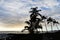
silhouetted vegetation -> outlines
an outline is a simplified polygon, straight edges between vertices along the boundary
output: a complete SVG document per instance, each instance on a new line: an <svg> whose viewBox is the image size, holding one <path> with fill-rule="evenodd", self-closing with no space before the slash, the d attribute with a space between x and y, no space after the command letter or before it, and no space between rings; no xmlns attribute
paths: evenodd
<svg viewBox="0 0 60 40"><path fill-rule="evenodd" d="M48 19L46 20L47 24L47 25L52 22L54 26L54 24L59 24L59 22L52 18L51 17L47 18L47 16L44 16L39 13L39 11L43 11L41 10L36 10L39 8L37 7L33 8L30 8L33 10L28 12L32 13L30 15L30 20L29 21L25 21L25 23L26 23L30 26L25 26L25 29L24 29L20 32L24 32L25 31L23 30L28 30L30 34L37 34L38 33L39 35L38 29L37 31L38 28L43 29L43 25L42 25L38 23L45 22L42 20ZM37 16L40 16L42 18L37 18ZM45 23L46 31L47 29L46 25ZM34 30L36 30L36 33L34 33ZM52 29L52 24L51 26L51 31Z"/></svg>

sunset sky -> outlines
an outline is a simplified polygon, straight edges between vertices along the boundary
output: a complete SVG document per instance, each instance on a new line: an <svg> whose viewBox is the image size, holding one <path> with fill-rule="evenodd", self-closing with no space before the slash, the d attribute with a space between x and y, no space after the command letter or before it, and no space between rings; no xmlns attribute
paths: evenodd
<svg viewBox="0 0 60 40"><path fill-rule="evenodd" d="M29 15L32 14L28 12L32 9L29 8L34 7L39 7L37 8L43 10L39 13L48 17L51 17L55 19L60 22L60 0L0 0L0 31L20 31L23 27L24 29L25 24L26 26L25 21L28 20L29 20ZM56 29L55 25L54 28ZM49 27L48 30L50 29ZM59 24L58 27L59 26L60 26ZM44 27L44 29L45 29L45 28ZM59 27L59 28L60 28L60 27Z"/></svg>

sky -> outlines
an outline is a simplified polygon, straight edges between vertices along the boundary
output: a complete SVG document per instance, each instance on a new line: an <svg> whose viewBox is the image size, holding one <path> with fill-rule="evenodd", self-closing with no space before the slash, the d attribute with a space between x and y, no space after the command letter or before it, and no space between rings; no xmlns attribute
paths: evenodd
<svg viewBox="0 0 60 40"><path fill-rule="evenodd" d="M0 0L0 31L19 31L23 29L25 25L28 25L26 24L25 23L26 19L28 22L29 18L29 15L32 14L28 12L32 9L29 9L33 7L38 7L38 10L42 9L41 10L43 11L40 11L40 14L45 15L43 16L51 17L55 19L60 22L60 0ZM56 29L55 25L54 28L55 29ZM49 27L48 30L50 29ZM58 26L59 26L59 25L58 24ZM45 28L44 29L45 31Z"/></svg>

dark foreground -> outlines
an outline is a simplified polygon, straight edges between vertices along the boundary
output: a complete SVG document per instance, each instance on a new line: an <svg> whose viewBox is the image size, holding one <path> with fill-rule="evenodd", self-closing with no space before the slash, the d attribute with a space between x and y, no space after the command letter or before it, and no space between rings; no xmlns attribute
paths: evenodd
<svg viewBox="0 0 60 40"><path fill-rule="evenodd" d="M48 32L40 34L0 34L0 40L60 40L60 31L56 31L58 32L55 32L51 33L53 32L50 33Z"/></svg>

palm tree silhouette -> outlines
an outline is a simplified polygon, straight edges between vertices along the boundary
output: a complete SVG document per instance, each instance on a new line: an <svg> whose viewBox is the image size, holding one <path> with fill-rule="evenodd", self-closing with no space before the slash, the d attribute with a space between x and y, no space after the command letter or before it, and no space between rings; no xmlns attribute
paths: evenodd
<svg viewBox="0 0 60 40"><path fill-rule="evenodd" d="M43 20L48 18L45 16L41 16L42 20Z"/></svg>
<svg viewBox="0 0 60 40"><path fill-rule="evenodd" d="M53 20L50 16L47 20L47 24L51 23Z"/></svg>
<svg viewBox="0 0 60 40"><path fill-rule="evenodd" d="M59 22L54 19L53 21L53 25L55 25L55 23L58 30L59 30L58 26L56 25L59 24Z"/></svg>
<svg viewBox="0 0 60 40"><path fill-rule="evenodd" d="M44 20L46 29L46 31L48 31L47 28L46 24L45 19L47 19L47 16L41 16L42 20Z"/></svg>
<svg viewBox="0 0 60 40"><path fill-rule="evenodd" d="M52 26L56 24L59 24L59 22L54 19L50 17L47 19L47 24L51 23L51 30L53 30ZM58 26L56 25L57 29L59 29ZM52 22L52 23L51 22Z"/></svg>
<svg viewBox="0 0 60 40"><path fill-rule="evenodd" d="M34 29L35 30L39 31L37 30L38 28L42 29L42 25L40 24L39 26L39 23L43 23L41 22L45 23L46 30L47 32L48 30L47 29L47 25L46 24L49 24L50 22L51 26L51 30L53 30L52 26L53 28L53 25L57 24L59 24L59 22L52 18L51 17L47 18L47 16L42 16L44 15L39 14L39 11L41 11L41 10L37 10L38 7L34 7L36 8L30 8L33 10L29 12L33 14L30 15L30 20L29 21L25 21L25 23L26 23L30 26L25 26L25 29L21 31L24 32L22 31L27 30L31 33L34 33ZM38 14L41 18L37 18ZM46 23L46 22L47 22L48 23ZM53 23L53 24L52 25L52 23ZM56 26L57 26L58 25L56 25ZM58 30L58 27L57 28Z"/></svg>
<svg viewBox="0 0 60 40"><path fill-rule="evenodd" d="M34 8L30 8L33 10L32 11L28 11L33 14L35 13L37 13L42 10L36 10L39 8L37 7Z"/></svg>
<svg viewBox="0 0 60 40"><path fill-rule="evenodd" d="M42 10L37 10L38 7L34 7L36 8L30 8L33 10L29 12L33 14L30 15L30 20L29 21L25 21L25 23L26 23L30 26L25 26L25 29L21 31L24 32L22 31L27 30L31 33L35 33L34 32L33 30L38 28L36 27L40 25L38 25L40 20L38 19L40 18L35 18L40 14L38 12ZM37 22L36 23L36 21L37 21Z"/></svg>
<svg viewBox="0 0 60 40"><path fill-rule="evenodd" d="M51 23L51 31L53 31L52 25L53 19L54 18L49 17L47 20L47 24Z"/></svg>

